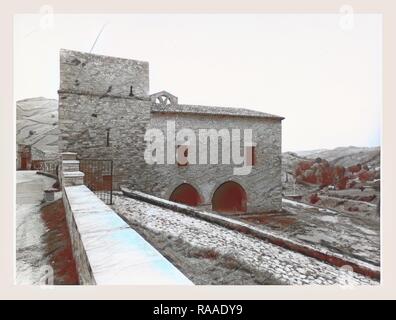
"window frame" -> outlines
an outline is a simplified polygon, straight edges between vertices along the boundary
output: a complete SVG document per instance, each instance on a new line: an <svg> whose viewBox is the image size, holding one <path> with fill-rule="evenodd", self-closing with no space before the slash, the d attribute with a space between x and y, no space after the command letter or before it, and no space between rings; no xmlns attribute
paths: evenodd
<svg viewBox="0 0 396 320"><path fill-rule="evenodd" d="M256 165L257 163L257 159L256 146L247 146L245 147L246 153L246 158L245 160L247 165L252 167ZM249 159L249 152L251 155L251 159ZM251 151L250 153L248 149L252 150ZM249 161L250 160L252 161Z"/></svg>

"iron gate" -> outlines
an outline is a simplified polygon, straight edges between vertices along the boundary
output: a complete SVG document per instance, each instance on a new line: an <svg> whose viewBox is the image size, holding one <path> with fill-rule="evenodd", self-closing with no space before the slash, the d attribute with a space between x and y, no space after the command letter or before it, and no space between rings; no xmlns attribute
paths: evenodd
<svg viewBox="0 0 396 320"><path fill-rule="evenodd" d="M113 204L113 160L89 159L79 159L80 163L80 171L84 173L84 184L100 198L104 202L107 204Z"/></svg>

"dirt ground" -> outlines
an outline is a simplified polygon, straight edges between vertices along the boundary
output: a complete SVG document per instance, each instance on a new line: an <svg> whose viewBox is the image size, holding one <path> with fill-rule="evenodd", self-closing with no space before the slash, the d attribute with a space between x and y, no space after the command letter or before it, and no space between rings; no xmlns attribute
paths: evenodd
<svg viewBox="0 0 396 320"><path fill-rule="evenodd" d="M41 216L47 228L47 232L42 235L42 239L45 246L45 254L48 258L50 264L54 271L54 285L78 285L79 281L78 274L72 250L71 241L66 221L65 211L62 199L59 199L41 208Z"/></svg>

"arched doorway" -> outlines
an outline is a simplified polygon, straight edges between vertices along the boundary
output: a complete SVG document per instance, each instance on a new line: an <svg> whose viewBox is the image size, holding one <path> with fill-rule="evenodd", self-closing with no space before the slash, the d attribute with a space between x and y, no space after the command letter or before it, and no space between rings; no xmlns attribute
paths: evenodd
<svg viewBox="0 0 396 320"><path fill-rule="evenodd" d="M184 184L179 185L172 193L170 197L170 201L181 203L191 206L196 206L200 204L201 202L201 198L198 192L192 185L186 183L182 183Z"/></svg>
<svg viewBox="0 0 396 320"><path fill-rule="evenodd" d="M213 195L212 200L212 209L215 211L229 213L243 213L247 211L247 196L245 191L242 186L235 182L230 181L224 183L217 188Z"/></svg>

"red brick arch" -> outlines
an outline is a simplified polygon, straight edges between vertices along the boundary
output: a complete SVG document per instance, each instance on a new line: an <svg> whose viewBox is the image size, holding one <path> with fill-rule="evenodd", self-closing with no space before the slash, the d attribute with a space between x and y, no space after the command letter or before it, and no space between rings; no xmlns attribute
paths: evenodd
<svg viewBox="0 0 396 320"><path fill-rule="evenodd" d="M182 183L182 184L175 188L170 197L170 201L181 203L191 206L196 206L200 204L201 202L201 197L199 193L196 189L196 188L191 185L187 183Z"/></svg>
<svg viewBox="0 0 396 320"><path fill-rule="evenodd" d="M229 213L243 213L247 211L247 196L246 192L243 187L239 184L232 181L228 181L219 186L214 193L212 199L212 209L215 211Z"/></svg>

